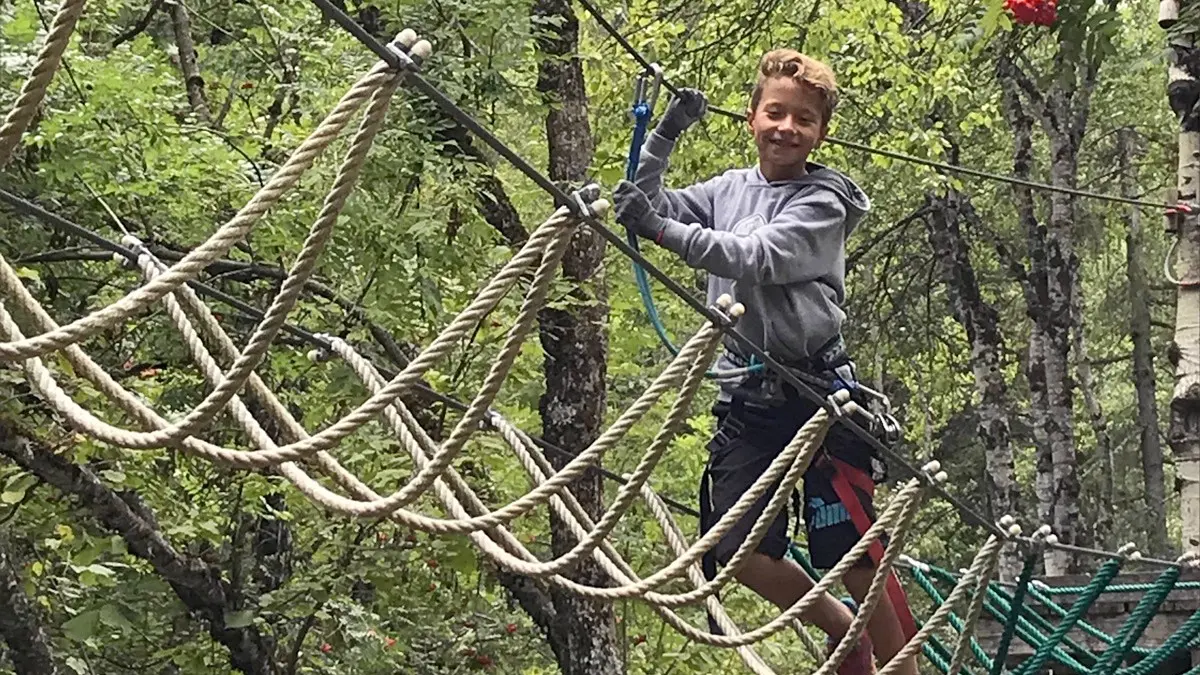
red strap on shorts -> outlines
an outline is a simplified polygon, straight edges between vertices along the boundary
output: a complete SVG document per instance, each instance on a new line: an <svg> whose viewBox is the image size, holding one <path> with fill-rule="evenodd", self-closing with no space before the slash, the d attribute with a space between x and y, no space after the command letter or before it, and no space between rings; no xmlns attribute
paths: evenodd
<svg viewBox="0 0 1200 675"><path fill-rule="evenodd" d="M847 510L856 529L860 536L864 535L873 523L854 490L855 487L873 497L875 490L875 483L866 472L845 462L830 456L826 456L833 469L832 486L839 499ZM889 572L886 589L899 620L906 639L911 639L917 632L916 624L904 590L894 572ZM869 546L868 553L877 566L882 559L884 550L881 540L877 539Z"/></svg>

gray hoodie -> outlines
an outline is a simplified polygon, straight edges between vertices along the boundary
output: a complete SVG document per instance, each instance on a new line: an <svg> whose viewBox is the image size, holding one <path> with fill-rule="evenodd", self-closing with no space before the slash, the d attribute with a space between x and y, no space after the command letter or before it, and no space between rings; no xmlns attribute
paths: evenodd
<svg viewBox="0 0 1200 675"><path fill-rule="evenodd" d="M870 208L869 198L850 178L834 170L809 162L807 174L795 180L767 182L758 167L730 170L706 181L677 190L664 189L662 177L675 142L657 133L651 133L642 149L635 184L647 194L658 213L668 219L659 244L681 256L690 266L709 271L707 294L709 304L726 292L746 307L746 313L738 322L738 330L782 363L805 361L840 332L845 315L841 307L845 299L845 240ZM726 338L726 347L738 354L744 353L731 338ZM737 367L724 356L717 365L720 370Z"/></svg>

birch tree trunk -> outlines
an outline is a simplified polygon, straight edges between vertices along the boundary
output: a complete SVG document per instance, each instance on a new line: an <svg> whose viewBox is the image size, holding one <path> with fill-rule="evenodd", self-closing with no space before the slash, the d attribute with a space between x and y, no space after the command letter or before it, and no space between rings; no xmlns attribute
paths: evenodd
<svg viewBox="0 0 1200 675"><path fill-rule="evenodd" d="M1177 260L1174 273L1179 281L1175 330L1170 356L1175 368L1175 381L1170 410L1169 438L1176 462L1181 494L1182 546L1186 549L1200 548L1200 285L1200 229L1194 212L1177 219ZM1160 6L1160 24L1169 30L1169 102L1179 121L1178 152L1178 200L1194 204L1197 200L1197 183L1200 178L1200 118L1197 110L1200 88L1197 78L1200 68L1194 52L1197 27L1195 19L1198 8L1194 5L1163 0Z"/></svg>
<svg viewBox="0 0 1200 675"><path fill-rule="evenodd" d="M1126 210L1126 267L1130 304L1130 335L1133 345L1132 372L1137 401L1140 457L1143 471L1143 496L1148 516L1145 523L1148 551L1155 555L1166 555L1168 551L1165 505L1164 456L1160 438L1151 334L1148 279L1143 259L1143 233L1141 227L1141 211L1135 206ZM1118 136L1118 159L1121 171L1121 194L1127 197L1134 196L1136 177L1131 159L1137 154L1132 129L1123 129Z"/></svg>
<svg viewBox="0 0 1200 675"><path fill-rule="evenodd" d="M1049 437L1055 492L1051 527L1063 542L1075 544L1086 543L1086 530L1080 526L1080 488L1073 419L1074 409L1074 381L1069 367L1072 317L1076 294L1081 293L1078 277L1078 260L1075 254L1071 232L1074 225L1074 196L1054 192L1050 198L1049 228L1045 231L1047 304L1042 308L1045 316L1046 336L1044 355ZM1076 147L1062 129L1051 134L1051 177L1054 185L1075 188L1076 179ZM1076 571L1074 558L1066 551L1046 549L1047 573L1069 574Z"/></svg>
<svg viewBox="0 0 1200 675"><path fill-rule="evenodd" d="M1024 370L1030 391L1030 412L1036 452L1035 489L1038 519L1042 523L1053 523L1056 498L1051 428L1056 424L1052 417L1047 363L1048 337L1046 307L1049 303L1048 274L1048 258L1043 234L1045 229L1038 219L1031 189L1017 185L1013 189L1018 217L1026 236L1028 256L1028 270L1020 269L1017 275L1022 285L1030 327L1028 351ZM1005 116L1013 132L1014 142L1013 169L1015 176L1028 179L1031 175L1033 162L1032 137L1033 120L1025 111L1013 81L1007 77L1001 77ZM1044 558L1047 575L1063 574L1065 565L1056 552L1048 550Z"/></svg>
<svg viewBox="0 0 1200 675"><path fill-rule="evenodd" d="M575 234L562 263L564 277L578 286L583 297L575 298L569 309L547 308L540 315L540 338L545 354L544 370L547 388L540 405L545 440L576 453L582 450L600 435L606 403L607 295L600 275L605 240L585 227ZM533 15L547 30L537 40L543 59L539 67L538 90L546 99L548 111L545 124L549 149L549 173L552 181L584 183L594 150L588 118L582 65L577 55L579 23L567 0L534 0ZM551 592L562 639L566 641L555 650L563 675L617 675L625 670L619 651L611 602L581 598L556 588ZM602 476L592 471L569 486L585 509L598 520L603 508ZM557 555L567 551L576 541L564 524L551 515L552 548ZM590 558L575 567L574 579L602 586L607 577ZM554 455L550 460L560 469L567 460Z"/></svg>
<svg viewBox="0 0 1200 675"><path fill-rule="evenodd" d="M976 408L979 421L978 435L983 445L985 457L984 487L991 519L996 520L1005 514L1020 516L1019 489L1014 476L1014 464L1010 430L1008 385L1004 376L1004 347L997 310L983 299L970 256L969 245L960 226L960 219L975 215L969 199L952 190L944 197L926 197L931 213L925 220L930 243L938 262L938 270L946 288L953 315L964 328L971 347L970 358L977 398ZM1006 546L1000 572L1003 579L1013 576L1021 563L1017 550Z"/></svg>
<svg viewBox="0 0 1200 675"><path fill-rule="evenodd" d="M1026 370L1030 388L1037 453L1039 515L1065 544L1089 544L1088 531L1080 526L1080 484L1073 419L1075 382L1070 367L1073 316L1077 296L1081 291L1078 259L1074 250L1075 196L1056 192L1049 195L1048 215L1042 222L1028 187L1014 186L1018 215L1025 231L1029 258L1029 272L1021 279L1031 326L1029 361ZM1090 96L1100 64L1100 55L1084 53L1064 43L1054 59L1054 83L1047 92L1040 88L1037 80L1004 55L999 59L997 75L1003 91L1004 113L1014 133L1014 173L1021 178L1033 177L1032 127L1036 119L1049 141L1050 183L1063 188L1076 188L1078 150L1087 121ZM1078 558L1066 550L1047 548L1044 558L1047 576L1077 572Z"/></svg>

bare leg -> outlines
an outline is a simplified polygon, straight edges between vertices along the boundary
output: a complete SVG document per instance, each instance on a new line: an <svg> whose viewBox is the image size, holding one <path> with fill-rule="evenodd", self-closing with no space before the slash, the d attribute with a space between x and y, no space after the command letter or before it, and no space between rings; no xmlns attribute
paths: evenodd
<svg viewBox="0 0 1200 675"><path fill-rule="evenodd" d="M901 624L889 597L885 592L867 623L867 629L873 644L875 654L882 663L886 663L902 649L906 642ZM870 586L875 571L875 567L853 567L843 576L843 583L860 606ZM917 675L918 671L916 656L905 660L898 671L898 675Z"/></svg>
<svg viewBox="0 0 1200 675"><path fill-rule="evenodd" d="M780 608L785 609L791 606L816 584L797 563L787 559L775 559L755 551L737 576L738 581ZM805 620L817 626L827 634L837 639L844 637L854 616L847 607L826 592L802 615Z"/></svg>

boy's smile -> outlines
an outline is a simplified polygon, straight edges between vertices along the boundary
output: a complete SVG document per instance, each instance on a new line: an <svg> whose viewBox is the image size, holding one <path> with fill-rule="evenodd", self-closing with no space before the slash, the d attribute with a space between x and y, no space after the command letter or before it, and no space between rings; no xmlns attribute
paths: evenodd
<svg viewBox="0 0 1200 675"><path fill-rule="evenodd" d="M824 96L817 88L791 77L781 76L768 79L763 86L761 99L756 108L748 111L748 122L758 148L760 168L765 178L770 181L793 179L804 175L808 156L826 136L827 125L823 119Z"/></svg>

